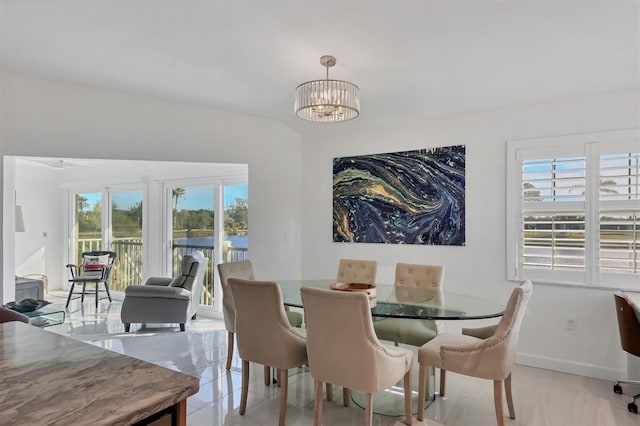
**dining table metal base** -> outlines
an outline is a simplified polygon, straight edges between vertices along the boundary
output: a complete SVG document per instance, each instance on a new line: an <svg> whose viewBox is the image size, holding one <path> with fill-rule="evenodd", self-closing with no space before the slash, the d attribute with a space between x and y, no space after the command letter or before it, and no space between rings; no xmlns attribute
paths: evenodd
<svg viewBox="0 0 640 426"><path fill-rule="evenodd" d="M373 394L373 412L380 415L398 417L405 415L404 400L404 391L403 382L401 381L392 387ZM427 389L425 403L425 409L434 401L435 395L434 391L435 387L435 373L433 367L429 367L427 371ZM418 367L414 366L411 379L412 391L412 410L413 414L417 414L418 404ZM351 392L351 399L356 405L364 409L366 404L366 393L353 390Z"/></svg>

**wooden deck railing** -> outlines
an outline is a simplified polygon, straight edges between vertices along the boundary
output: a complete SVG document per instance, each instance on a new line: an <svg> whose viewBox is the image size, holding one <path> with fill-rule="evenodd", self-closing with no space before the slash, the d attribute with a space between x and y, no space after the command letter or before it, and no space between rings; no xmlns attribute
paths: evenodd
<svg viewBox="0 0 640 426"><path fill-rule="evenodd" d="M131 238L113 239L112 250L118 254L111 273L109 283L110 289L117 291L124 291L128 285L143 285L142 266L142 239ZM173 276L177 276L183 255L198 251L202 251L205 257L209 259L203 285L203 290L200 304L212 306L214 299L214 288L215 266L213 262L213 256L214 246L186 244L174 244L172 249L173 263ZM223 258L225 262L230 262L248 259L248 248L231 247L228 241L223 247ZM78 239L77 244L77 263L81 263L81 252L101 250L101 239Z"/></svg>

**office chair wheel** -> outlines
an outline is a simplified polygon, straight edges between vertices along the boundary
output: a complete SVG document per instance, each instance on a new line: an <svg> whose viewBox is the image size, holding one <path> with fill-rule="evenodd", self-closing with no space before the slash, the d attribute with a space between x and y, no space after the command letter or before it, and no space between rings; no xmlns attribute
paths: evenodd
<svg viewBox="0 0 640 426"><path fill-rule="evenodd" d="M615 384L613 388L614 393L618 394L622 394L622 388L619 384Z"/></svg>
<svg viewBox="0 0 640 426"><path fill-rule="evenodd" d="M638 412L638 406L633 402L632 402L628 404L628 410L629 412L637 414Z"/></svg>

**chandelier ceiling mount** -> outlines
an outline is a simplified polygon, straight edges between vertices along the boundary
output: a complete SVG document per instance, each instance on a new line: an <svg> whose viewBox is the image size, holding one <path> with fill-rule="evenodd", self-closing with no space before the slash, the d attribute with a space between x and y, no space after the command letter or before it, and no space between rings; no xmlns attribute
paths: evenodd
<svg viewBox="0 0 640 426"><path fill-rule="evenodd" d="M336 66L336 58L330 55L323 55L320 59L320 64L326 68L326 79L309 81L301 84L296 88L294 109L298 117L309 121L322 123L347 121L358 117L360 109L359 88L354 84L346 81L329 79L329 68Z"/></svg>

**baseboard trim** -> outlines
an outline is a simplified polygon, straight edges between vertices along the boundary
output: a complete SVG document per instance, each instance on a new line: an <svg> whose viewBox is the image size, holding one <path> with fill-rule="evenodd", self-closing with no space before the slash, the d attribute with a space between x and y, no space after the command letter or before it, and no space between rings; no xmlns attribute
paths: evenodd
<svg viewBox="0 0 640 426"><path fill-rule="evenodd" d="M600 379L605 380L614 381L626 377L626 368L620 369L610 368L592 364L584 363L562 359L554 358L531 354L521 353L517 353L517 364L527 366L546 369L566 373L573 374Z"/></svg>

